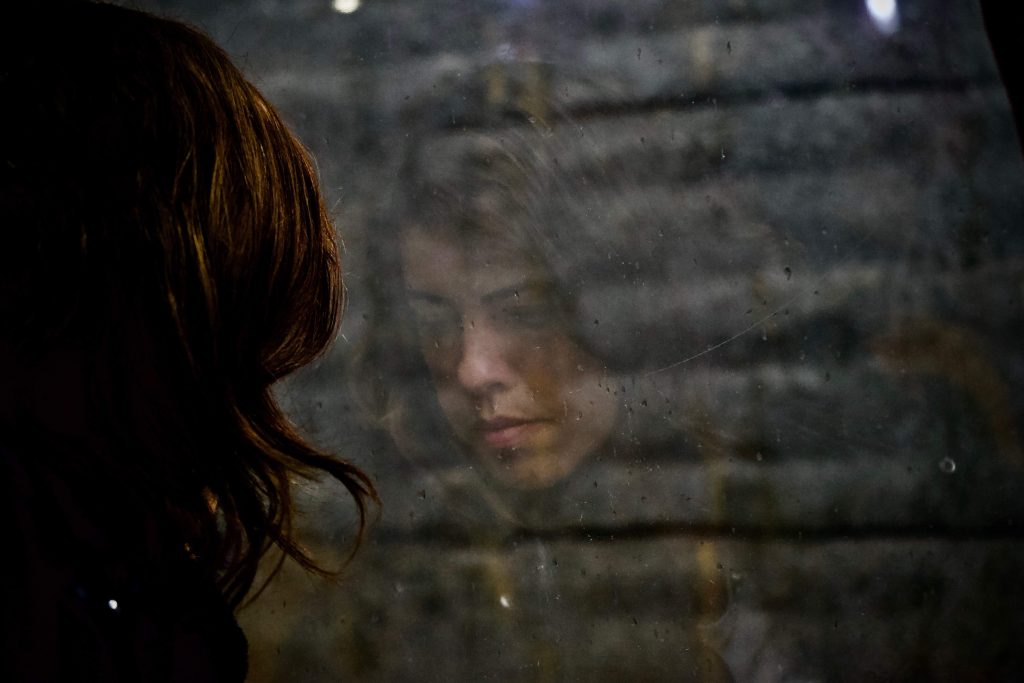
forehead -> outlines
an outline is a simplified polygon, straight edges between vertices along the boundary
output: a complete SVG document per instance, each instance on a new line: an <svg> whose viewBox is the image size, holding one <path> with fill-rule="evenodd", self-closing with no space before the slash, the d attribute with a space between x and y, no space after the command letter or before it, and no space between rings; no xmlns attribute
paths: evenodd
<svg viewBox="0 0 1024 683"><path fill-rule="evenodd" d="M522 250L499 240L482 238L460 241L447 236L433 235L419 229L411 229L402 234L400 247L406 287L411 290L438 295L451 300L476 300L492 292L524 282L548 282L550 277L545 268L534 258Z"/></svg>

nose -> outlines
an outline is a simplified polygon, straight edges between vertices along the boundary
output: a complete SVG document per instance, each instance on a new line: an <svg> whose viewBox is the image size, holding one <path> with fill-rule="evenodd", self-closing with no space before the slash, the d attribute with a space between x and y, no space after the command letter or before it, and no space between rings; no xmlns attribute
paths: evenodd
<svg viewBox="0 0 1024 683"><path fill-rule="evenodd" d="M462 350L457 370L457 378L460 385L467 391L477 396L481 396L510 388L515 380L514 370L509 361L508 350L509 340L484 319L468 319L464 324Z"/></svg>

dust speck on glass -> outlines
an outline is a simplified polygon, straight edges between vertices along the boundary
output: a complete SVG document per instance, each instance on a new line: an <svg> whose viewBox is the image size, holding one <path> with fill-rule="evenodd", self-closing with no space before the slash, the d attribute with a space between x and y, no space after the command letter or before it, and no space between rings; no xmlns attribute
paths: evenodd
<svg viewBox="0 0 1024 683"><path fill-rule="evenodd" d="M241 617L250 641L250 681L709 681L1016 680L1024 670L1024 595L1022 393L1024 309L1024 165L1010 105L977 3L939 0L439 0L153 1L140 4L190 20L211 34L247 71L313 153L345 248L349 304L337 343L323 361L279 388L296 423L317 443L371 471L384 499L382 513L340 582L317 582L290 566ZM302 532L314 556L341 564L355 518L341 492L314 483L304 487Z"/></svg>

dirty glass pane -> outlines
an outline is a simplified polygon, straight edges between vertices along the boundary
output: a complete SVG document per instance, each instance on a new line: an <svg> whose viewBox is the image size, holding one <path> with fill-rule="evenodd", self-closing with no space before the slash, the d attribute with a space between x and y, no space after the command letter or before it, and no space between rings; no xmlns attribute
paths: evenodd
<svg viewBox="0 0 1024 683"><path fill-rule="evenodd" d="M1010 108L976 3L965 0L441 0L244 0L221 2L140 2L203 27L238 60L314 153L347 253L348 312L337 344L326 360L280 387L295 420L314 441L371 471L384 497L380 516L339 583L310 578L290 565L241 616L250 640L252 681L714 681L1013 680L1022 672L1024 459L1021 440L1024 310L1024 166ZM317 558L340 565L352 539L353 512L342 492L312 484L304 488L302 533Z"/></svg>

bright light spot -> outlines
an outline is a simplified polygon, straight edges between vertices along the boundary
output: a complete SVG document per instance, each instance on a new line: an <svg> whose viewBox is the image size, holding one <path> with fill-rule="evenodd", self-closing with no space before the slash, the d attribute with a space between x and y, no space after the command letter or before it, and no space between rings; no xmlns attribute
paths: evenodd
<svg viewBox="0 0 1024 683"><path fill-rule="evenodd" d="M118 601L114 599L110 599L107 604L110 609L115 611L118 610L119 605Z"/></svg>
<svg viewBox="0 0 1024 683"><path fill-rule="evenodd" d="M510 602L507 596L503 595L501 595L499 599L499 603L500 603L502 607L506 608L506 609L510 607Z"/></svg>
<svg viewBox="0 0 1024 683"><path fill-rule="evenodd" d="M517 56L517 51L515 46L507 42L499 45L496 49L496 55L499 60L504 61L514 61Z"/></svg>
<svg viewBox="0 0 1024 683"><path fill-rule="evenodd" d="M894 18L896 11L896 4L895 0L867 0L867 6L873 17L880 21L889 21Z"/></svg>
<svg viewBox="0 0 1024 683"><path fill-rule="evenodd" d="M334 0L333 4L333 8L340 13L349 14L354 12L359 9L361 3L360 0Z"/></svg>
<svg viewBox="0 0 1024 683"><path fill-rule="evenodd" d="M865 0L867 8L872 20L878 29L884 33L889 34L893 33L898 27L898 16L896 0Z"/></svg>

